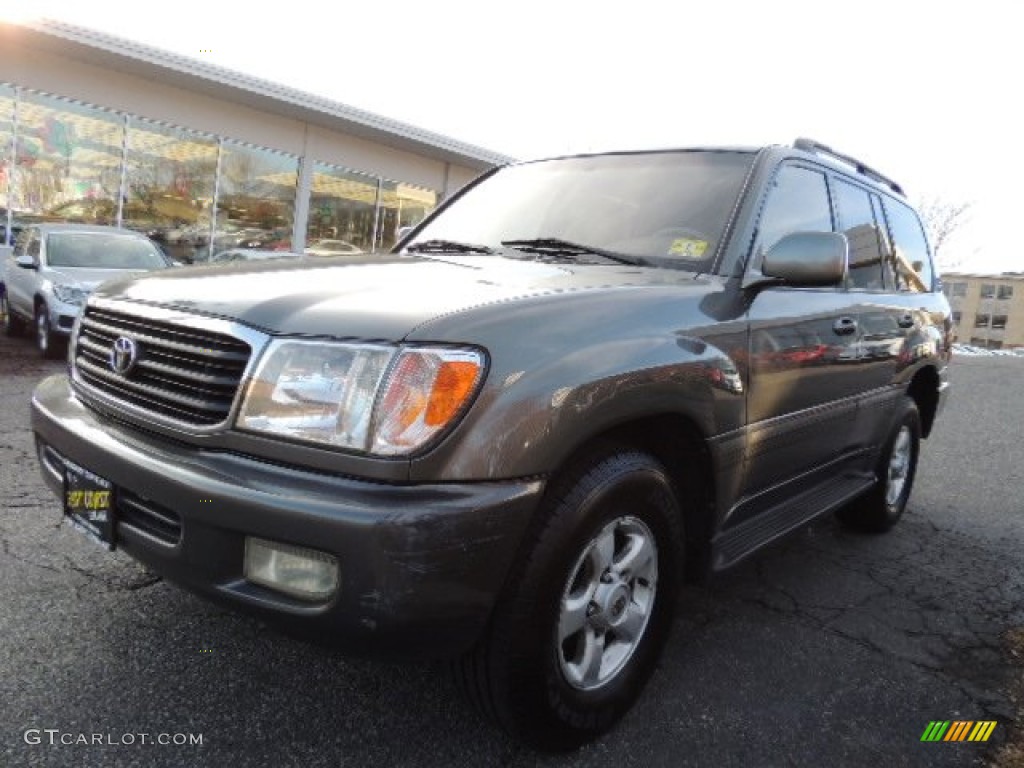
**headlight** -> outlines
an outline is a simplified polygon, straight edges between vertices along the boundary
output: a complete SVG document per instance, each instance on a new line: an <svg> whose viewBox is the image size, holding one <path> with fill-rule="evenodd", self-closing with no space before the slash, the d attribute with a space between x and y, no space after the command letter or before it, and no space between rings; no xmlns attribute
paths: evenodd
<svg viewBox="0 0 1024 768"><path fill-rule="evenodd" d="M380 455L408 454L423 446L454 421L479 387L483 374L483 355L479 350L438 347L399 347L367 344L349 344L285 339L272 342L264 353L246 393L236 425L242 429L273 434Z"/></svg>
<svg viewBox="0 0 1024 768"><path fill-rule="evenodd" d="M57 299L64 303L80 306L84 303L89 294L89 291L76 285L53 283L52 288L53 292Z"/></svg>

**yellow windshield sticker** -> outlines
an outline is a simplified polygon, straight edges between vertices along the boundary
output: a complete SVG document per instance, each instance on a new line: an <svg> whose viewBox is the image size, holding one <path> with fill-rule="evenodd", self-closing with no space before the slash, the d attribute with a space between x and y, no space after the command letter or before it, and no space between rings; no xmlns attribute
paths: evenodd
<svg viewBox="0 0 1024 768"><path fill-rule="evenodd" d="M703 240L688 238L680 238L673 241L669 251L669 255L674 256L678 256L687 260L699 260L703 258L708 246L708 242Z"/></svg>

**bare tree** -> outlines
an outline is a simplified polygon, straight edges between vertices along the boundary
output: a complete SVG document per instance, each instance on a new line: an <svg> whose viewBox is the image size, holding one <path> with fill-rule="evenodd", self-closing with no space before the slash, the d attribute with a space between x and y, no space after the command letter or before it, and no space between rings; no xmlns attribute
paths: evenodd
<svg viewBox="0 0 1024 768"><path fill-rule="evenodd" d="M931 243L936 260L942 262L941 250L965 224L969 224L972 202L953 202L937 197L923 199L919 202L917 207ZM946 266L955 266L953 263Z"/></svg>

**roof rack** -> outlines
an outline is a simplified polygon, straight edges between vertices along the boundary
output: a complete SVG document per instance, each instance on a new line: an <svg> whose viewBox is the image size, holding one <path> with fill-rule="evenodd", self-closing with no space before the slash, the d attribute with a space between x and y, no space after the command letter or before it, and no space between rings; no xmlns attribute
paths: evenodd
<svg viewBox="0 0 1024 768"><path fill-rule="evenodd" d="M828 155L851 165L857 172L885 185L900 195L905 196L904 190L897 182L873 169L857 159L839 152L826 145L811 139L802 137L796 139L793 144L794 148L809 152Z"/></svg>

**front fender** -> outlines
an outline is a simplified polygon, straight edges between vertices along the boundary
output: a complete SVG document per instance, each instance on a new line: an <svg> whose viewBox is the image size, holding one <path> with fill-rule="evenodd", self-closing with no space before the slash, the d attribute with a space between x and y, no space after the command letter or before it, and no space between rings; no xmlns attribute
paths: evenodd
<svg viewBox="0 0 1024 768"><path fill-rule="evenodd" d="M745 404L744 381L726 350L698 338L674 334L616 339L575 349L567 354L522 361L529 364L516 368L498 356L490 380L465 420L435 452L412 462L411 479L443 478L447 481L513 478L547 474L558 468L575 450L609 429L637 420L665 414L683 415L705 435L712 436L742 426ZM736 342L731 336L725 335L719 341Z"/></svg>

